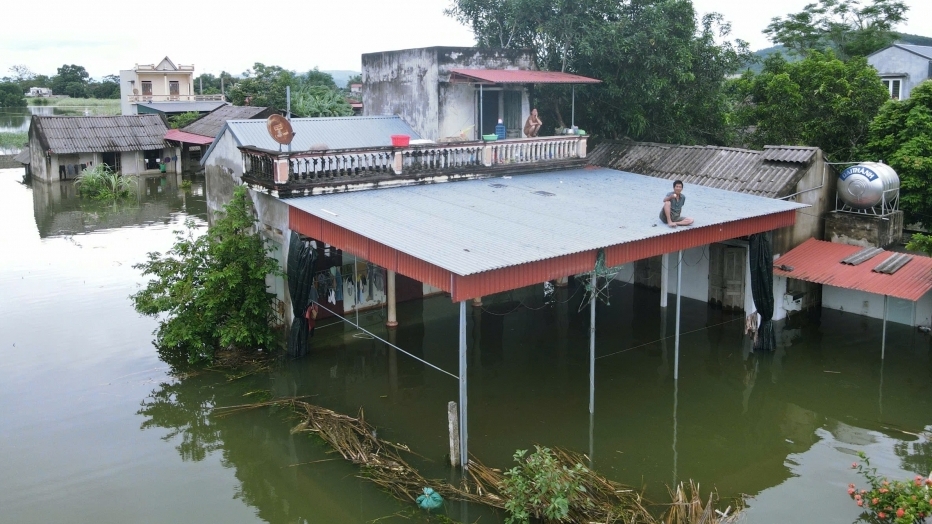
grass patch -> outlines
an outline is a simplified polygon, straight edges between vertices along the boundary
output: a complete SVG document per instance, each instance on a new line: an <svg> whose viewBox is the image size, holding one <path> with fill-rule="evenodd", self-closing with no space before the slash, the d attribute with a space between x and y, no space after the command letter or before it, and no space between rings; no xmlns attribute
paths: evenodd
<svg viewBox="0 0 932 524"><path fill-rule="evenodd" d="M28 142L28 132L0 132L0 149L21 149L25 148Z"/></svg>

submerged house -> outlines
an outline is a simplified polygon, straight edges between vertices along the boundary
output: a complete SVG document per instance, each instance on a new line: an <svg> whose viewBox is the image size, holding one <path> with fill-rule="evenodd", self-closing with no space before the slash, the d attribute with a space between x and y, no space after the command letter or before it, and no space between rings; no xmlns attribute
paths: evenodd
<svg viewBox="0 0 932 524"><path fill-rule="evenodd" d="M179 148L173 147L164 140L167 126L162 116L154 115L73 117L66 116L45 116L33 115L28 136L28 148L30 152L30 169L35 180L50 182L74 179L83 169L105 163L117 172L132 175L161 173L160 165L164 164L167 172L180 172L178 161Z"/></svg>
<svg viewBox="0 0 932 524"><path fill-rule="evenodd" d="M775 229L772 235L773 255L783 254L811 238L822 238L824 234L824 215L834 208L835 175L820 148L767 145L763 151L711 146L689 146L623 141L619 142L607 141L599 145L588 158L592 164L667 180L671 186L674 180L683 180L687 197L684 215L692 216L691 207L697 202L692 193L697 185L762 197L805 204L807 208L797 210L793 225ZM751 294L747 239L736 238L701 246L685 252L684 278L687 283L682 296L749 313L755 310ZM775 280L775 321L784 318L788 312L815 307L821 302L820 287L810 282ZM676 261L654 257L640 260L621 274L621 278L643 285L662 288L663 298L676 274Z"/></svg>
<svg viewBox="0 0 932 524"><path fill-rule="evenodd" d="M181 129L171 129L166 133L165 138L171 144L181 148L180 160L182 172L195 172L200 170L200 161L209 146L219 134L228 120L265 119L269 116L278 112L273 109L264 107L224 105L199 118Z"/></svg>

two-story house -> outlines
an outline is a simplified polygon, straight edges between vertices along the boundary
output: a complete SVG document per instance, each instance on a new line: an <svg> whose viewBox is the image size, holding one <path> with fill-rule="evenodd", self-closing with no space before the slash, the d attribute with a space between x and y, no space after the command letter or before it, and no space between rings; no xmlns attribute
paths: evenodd
<svg viewBox="0 0 932 524"><path fill-rule="evenodd" d="M899 100L908 98L912 89L932 76L932 47L906 44L895 44L867 56L868 63L877 70L890 94L891 98Z"/></svg>
<svg viewBox="0 0 932 524"><path fill-rule="evenodd" d="M193 65L177 65L166 56L157 64L136 64L133 69L120 71L121 111L123 115L130 115L150 113L173 114L193 111L202 112L210 112L226 103L223 95L200 95L195 93L194 86L195 69Z"/></svg>

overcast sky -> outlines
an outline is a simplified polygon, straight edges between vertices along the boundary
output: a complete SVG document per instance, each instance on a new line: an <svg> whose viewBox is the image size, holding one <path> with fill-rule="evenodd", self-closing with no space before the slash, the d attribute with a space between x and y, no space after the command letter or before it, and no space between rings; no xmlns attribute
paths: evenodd
<svg viewBox="0 0 932 524"><path fill-rule="evenodd" d="M105 0L86 2L47 0L42 5L42 15L34 14L28 3L18 2L6 12L29 9L29 16L13 16L0 26L0 76L6 76L10 67L22 63L38 74L53 75L61 64L83 65L94 78L132 68L136 64L158 63L166 54L177 64L194 64L197 73L228 71L238 75L257 61L303 72L316 66L325 70L359 70L361 53L428 46L470 46L474 42L470 31L442 13L450 0L356 0L352 1L284 0L256 3L203 1L176 3L151 3ZM733 37L747 40L753 50L771 46L762 33L771 18L799 11L809 0L693 0L698 14L719 11L732 25ZM907 0L909 22L899 27L900 31L932 37L932 0Z"/></svg>

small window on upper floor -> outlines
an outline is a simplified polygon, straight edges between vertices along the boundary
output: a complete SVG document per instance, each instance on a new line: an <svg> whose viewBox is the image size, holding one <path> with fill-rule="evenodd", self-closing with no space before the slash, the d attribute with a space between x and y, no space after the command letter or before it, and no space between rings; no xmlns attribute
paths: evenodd
<svg viewBox="0 0 932 524"><path fill-rule="evenodd" d="M892 99L897 100L901 100L902 90L902 79L898 78L886 78L881 80L887 89Z"/></svg>

